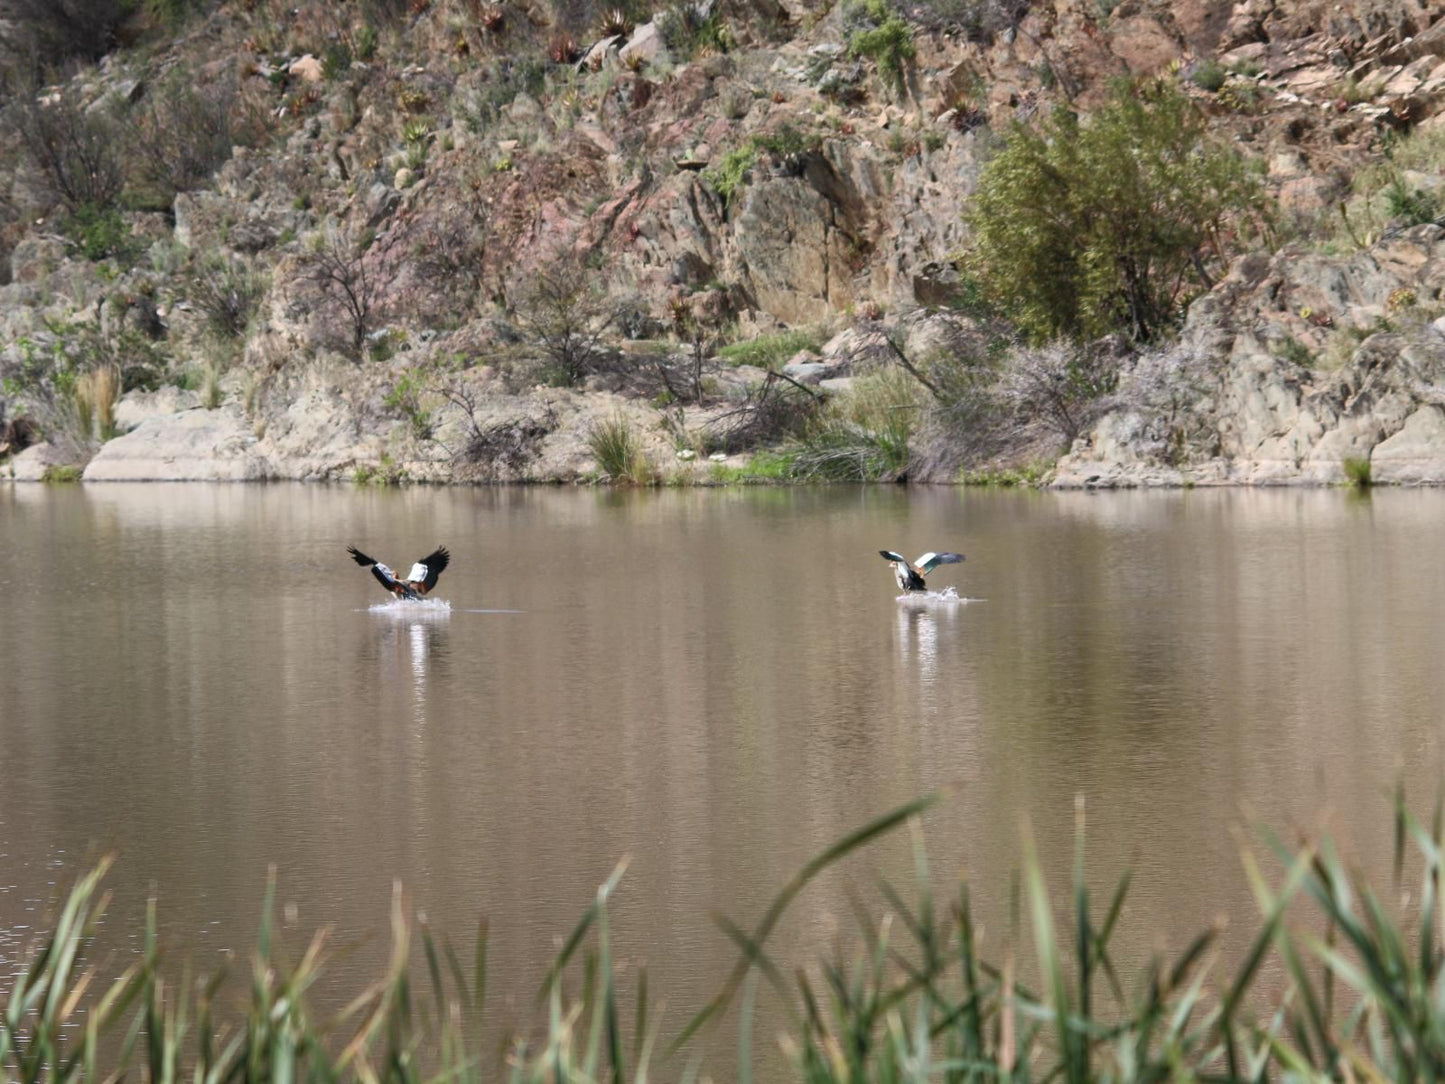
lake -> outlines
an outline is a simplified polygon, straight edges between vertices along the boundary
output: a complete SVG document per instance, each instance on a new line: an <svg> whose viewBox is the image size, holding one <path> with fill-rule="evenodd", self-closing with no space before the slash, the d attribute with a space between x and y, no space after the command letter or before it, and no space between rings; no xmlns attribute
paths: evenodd
<svg viewBox="0 0 1445 1084"><path fill-rule="evenodd" d="M1222 912L1246 930L1254 919L1234 832L1260 820L1284 831L1329 825L1345 852L1372 869L1388 868L1391 788L1401 779L1424 814L1441 784L1445 707L1445 492L1229 491L1062 493L853 487L622 492L592 489L357 489L335 485L114 485L0 488L0 957L10 964L58 883L113 849L111 937L139 938L146 898L155 893L170 949L209 968L223 951L250 948L272 863L287 929L297 943L322 924L362 946L339 967L345 995L381 971L392 882L400 878L432 924L466 945L480 915L491 920L494 988L501 1013L524 1017L549 959L617 861L631 859L615 901L614 932L630 968L645 960L674 1030L717 988L734 957L711 912L752 923L793 870L853 827L925 791L947 791L924 823L935 875L944 883L964 869L997 946L1026 815L1060 897L1073 844L1075 796L1086 801L1090 871L1100 886L1134 870L1125 942L1138 952L1184 941ZM852 929L847 887L875 901L874 876L909 877L908 837L880 840L804 894L778 936L781 956L804 960ZM350 543L402 570L439 542L454 556L435 594L451 608L372 608L386 596L344 553ZM900 600L881 549L964 551L968 560L931 576L963 599Z"/></svg>

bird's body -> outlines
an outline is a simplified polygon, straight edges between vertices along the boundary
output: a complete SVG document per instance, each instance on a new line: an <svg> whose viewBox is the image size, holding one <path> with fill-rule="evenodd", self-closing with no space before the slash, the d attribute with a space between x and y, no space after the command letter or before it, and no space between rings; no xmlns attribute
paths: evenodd
<svg viewBox="0 0 1445 1084"><path fill-rule="evenodd" d="M415 562L405 578L399 578L390 567L369 557L350 545L347 552L357 564L371 569L372 573L385 590L401 599L418 600L434 588L441 573L449 565L449 553L445 547L439 547L430 554Z"/></svg>
<svg viewBox="0 0 1445 1084"><path fill-rule="evenodd" d="M926 553L919 557L917 561L911 563L899 553L892 551L879 551L880 555L892 564L896 581L900 589L905 592L922 592L927 590L924 577L938 565L964 562L964 556L956 553Z"/></svg>

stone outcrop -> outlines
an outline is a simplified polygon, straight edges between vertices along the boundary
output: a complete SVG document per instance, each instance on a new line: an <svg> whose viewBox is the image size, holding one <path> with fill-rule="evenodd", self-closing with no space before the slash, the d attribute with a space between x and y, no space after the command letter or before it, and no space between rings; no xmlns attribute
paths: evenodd
<svg viewBox="0 0 1445 1084"><path fill-rule="evenodd" d="M1212 360L1212 370L1186 407L1189 442L1161 449L1148 412L1131 405L1131 376L1119 388L1122 406L1081 439L1059 463L1053 484L1070 487L1209 484L1339 484L1347 479L1346 464L1369 464L1372 481L1390 484L1445 484L1445 319L1429 319L1433 302L1445 296L1445 226L1423 225L1398 233L1345 261L1288 248L1273 258L1251 256L1238 260L1227 279L1192 306L1179 347Z"/></svg>

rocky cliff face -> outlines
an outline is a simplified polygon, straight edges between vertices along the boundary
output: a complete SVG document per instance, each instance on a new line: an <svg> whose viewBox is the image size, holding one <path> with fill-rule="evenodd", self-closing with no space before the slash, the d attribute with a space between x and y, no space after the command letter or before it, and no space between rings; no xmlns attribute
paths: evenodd
<svg viewBox="0 0 1445 1084"><path fill-rule="evenodd" d="M1226 484L1334 484L1347 481L1347 470L1368 470L1371 481L1386 484L1445 483L1445 318L1421 298L1439 299L1445 289L1445 227L1424 225L1392 235L1350 259L1332 259L1287 248L1274 256L1254 255L1240 259L1219 287L1192 305L1179 348L1204 361L1188 400L1165 424L1182 439L1170 440L1158 431L1162 412L1126 406L1109 414L1059 462L1055 484L1070 486ZM1121 399L1130 400L1132 374L1125 376Z"/></svg>
<svg viewBox="0 0 1445 1084"><path fill-rule="evenodd" d="M685 355L688 336L711 344L811 324L830 335L860 314L898 313L951 300L965 207L997 133L1057 103L1088 111L1118 74L1183 77L1217 128L1260 161L1287 223L1315 225L1338 212L1355 172L1378 160L1389 132L1445 130L1445 13L1416 0L1344 3L1054 0L990 25L1007 4L964 2L968 19L939 22L937 5L898 5L914 24L914 55L896 86L850 51L849 4L720 8L735 40L729 52L669 57L663 16L598 40L574 69L557 63L533 79L518 55L524 26L546 33L535 11L500 7L515 38L483 25L466 5L418 4L396 40L346 66L316 60L356 30L327 5L225 4L158 62L119 54L77 80L89 102L143 99L150 70L183 63L200 78L235 79L269 134L237 150L206 185L178 194L168 212L126 213L143 254L130 266L89 260L51 227L26 169L12 172L9 283L0 287L0 333L10 377L3 403L11 416L43 407L17 377L27 359L85 355L158 369L160 389L128 392L106 443L61 434L9 461L12 477L36 477L58 462L84 462L86 478L407 478L430 481L580 478L596 472L586 439L604 417L630 417L660 460L675 459L679 431L659 421L657 387L602 373L567 390L519 379L514 359L525 286L561 258L583 260L617 316L608 334ZM1328 248L1267 237L1190 309L1175 357L1190 356L1186 394L1171 391L1166 410L1139 389L1155 377L1143 362L1123 375L1116 406L1058 464L1060 485L1337 482L1349 461L1368 460L1376 482L1444 481L1445 245L1440 226L1349 221L1354 243ZM317 294L316 252L335 236L370 239L360 361L338 346L336 295ZM218 355L196 295L200 259L222 259L262 281L245 337ZM714 368L694 422L723 415L762 373ZM461 371L419 401L409 390L417 372ZM1407 177L1411 191L1445 191L1439 168ZM1219 66L1219 85L1207 90L1186 81L1205 64Z"/></svg>

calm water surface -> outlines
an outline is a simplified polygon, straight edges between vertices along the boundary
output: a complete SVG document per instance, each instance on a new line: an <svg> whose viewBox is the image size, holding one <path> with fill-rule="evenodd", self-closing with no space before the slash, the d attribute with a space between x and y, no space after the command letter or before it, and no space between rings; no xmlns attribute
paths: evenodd
<svg viewBox="0 0 1445 1084"><path fill-rule="evenodd" d="M289 486L0 487L0 957L37 921L53 885L106 849L117 850L111 928L133 938L154 891L169 941L200 958L250 946L270 863L296 939L329 924L343 942L376 934L352 959L356 983L380 970L392 880L401 878L434 925L466 939L480 914L492 921L494 981L525 1007L554 949L620 856L632 857L616 906L616 931L628 960L645 959L676 1027L715 990L732 955L708 916L717 909L749 923L793 870L850 828L902 801L946 784L951 796L925 822L936 872L967 870L986 920L1001 925L1025 813L1058 880L1068 865L1076 793L1088 802L1090 866L1101 884L1132 867L1136 881L1126 920L1138 949L1183 941L1222 911L1247 926L1252 910L1231 830L1256 816L1282 828L1328 824L1367 866L1389 849L1387 791L1401 774L1424 809L1440 784L1445 728L1445 492L1233 492L1045 494L851 488L640 493L558 490L382 490ZM906 838L883 842L804 897L779 944L799 959L828 945L849 911L843 887L909 869ZM440 541L454 556L438 590L450 613L376 613L381 590L344 555L349 542L401 569ZM878 548L963 550L968 562L933 574L972 601L934 605L900 602Z"/></svg>

